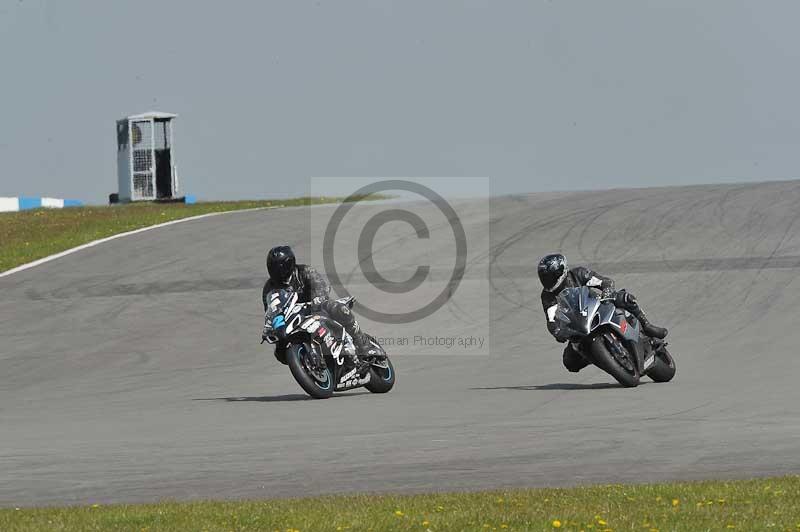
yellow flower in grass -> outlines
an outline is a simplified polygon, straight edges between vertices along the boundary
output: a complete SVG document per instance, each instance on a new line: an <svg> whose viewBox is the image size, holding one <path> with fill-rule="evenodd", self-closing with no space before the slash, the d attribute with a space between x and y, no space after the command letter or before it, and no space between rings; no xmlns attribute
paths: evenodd
<svg viewBox="0 0 800 532"><path fill-rule="evenodd" d="M598 524L602 526L606 526L607 524L607 522L605 520L601 519L597 519Z"/></svg>
<svg viewBox="0 0 800 532"><path fill-rule="evenodd" d="M680 503L679 499L672 499L672 505L673 507L677 507Z"/></svg>
<svg viewBox="0 0 800 532"><path fill-rule="evenodd" d="M727 524L726 528L731 529L735 528L735 525L731 524Z"/></svg>
<svg viewBox="0 0 800 532"><path fill-rule="evenodd" d="M562 525L561 521L556 519L552 521L552 526L555 528L560 528Z"/></svg>
<svg viewBox="0 0 800 532"><path fill-rule="evenodd" d="M399 510L395 510L394 514L399 517L403 517L405 514L401 511L398 509Z"/></svg>

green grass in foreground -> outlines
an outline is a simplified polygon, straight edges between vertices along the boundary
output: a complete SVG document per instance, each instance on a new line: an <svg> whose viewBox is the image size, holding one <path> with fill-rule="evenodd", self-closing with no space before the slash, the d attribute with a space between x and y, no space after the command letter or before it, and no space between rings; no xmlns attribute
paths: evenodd
<svg viewBox="0 0 800 532"><path fill-rule="evenodd" d="M485 531L528 530L614 531L631 530L644 531L765 530L800 531L800 476L782 478L724 482L679 483L651 485L619 485L558 489L513 490L458 494L441 494L406 496L343 496L288 500L224 502L168 503L145 505L94 505L66 508L29 508L0 510L0 530L6 532L29 531L209 531L388 531Z"/></svg>
<svg viewBox="0 0 800 532"><path fill-rule="evenodd" d="M296 199L199 203L191 205L179 203L138 203L112 206L78 207L59 209L40 209L0 214L0 272L98 239L156 224L203 214L263 207L283 207L340 202L342 198L324 197L305 197ZM377 195L369 199L383 199Z"/></svg>

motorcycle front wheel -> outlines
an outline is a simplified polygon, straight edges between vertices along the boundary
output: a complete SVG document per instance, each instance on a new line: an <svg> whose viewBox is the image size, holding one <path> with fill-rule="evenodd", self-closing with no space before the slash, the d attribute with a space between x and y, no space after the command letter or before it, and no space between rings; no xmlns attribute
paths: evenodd
<svg viewBox="0 0 800 532"><path fill-rule="evenodd" d="M330 398L334 391L334 381L332 373L321 354L313 351L311 347L304 343L287 345L286 359L291 372L298 384L312 397L318 399Z"/></svg>
<svg viewBox="0 0 800 532"><path fill-rule="evenodd" d="M632 355L625 350L625 347L618 343L617 348L624 350L621 354L622 360L618 360L606 345L605 339L600 335L592 339L591 348L591 352L595 364L613 377L624 387L635 387L639 385L640 376L633 359Z"/></svg>

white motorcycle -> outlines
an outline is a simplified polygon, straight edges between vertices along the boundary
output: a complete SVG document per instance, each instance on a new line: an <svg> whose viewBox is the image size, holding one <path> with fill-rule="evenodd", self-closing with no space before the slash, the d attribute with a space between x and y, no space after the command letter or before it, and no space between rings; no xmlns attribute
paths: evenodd
<svg viewBox="0 0 800 532"><path fill-rule="evenodd" d="M392 364L384 350L374 338L367 335L377 354L369 357L357 352L352 338L341 324L308 303L299 303L296 292L281 289L272 291L267 295L268 309L265 315L265 341L271 344L285 343L286 362L299 385L312 397L322 399L330 397L334 392L363 387L374 393L386 393L393 388L395 381L395 372ZM349 297L337 301L352 308L356 299ZM355 365L346 361L354 360L353 354L357 355Z"/></svg>

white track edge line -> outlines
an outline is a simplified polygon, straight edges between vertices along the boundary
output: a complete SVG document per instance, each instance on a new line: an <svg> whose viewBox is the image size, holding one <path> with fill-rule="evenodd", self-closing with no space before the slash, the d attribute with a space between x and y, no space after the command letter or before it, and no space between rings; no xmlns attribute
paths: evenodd
<svg viewBox="0 0 800 532"><path fill-rule="evenodd" d="M0 272L0 278L35 267L88 248L120 238L176 224L209 217L226 214L249 212L280 208L279 206L272 206L247 209L225 211L209 213L170 221L125 232L116 234L108 237L92 241L40 259L13 268L4 272Z"/></svg>

